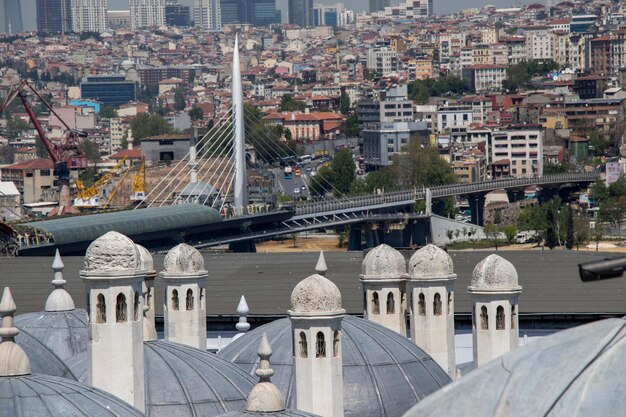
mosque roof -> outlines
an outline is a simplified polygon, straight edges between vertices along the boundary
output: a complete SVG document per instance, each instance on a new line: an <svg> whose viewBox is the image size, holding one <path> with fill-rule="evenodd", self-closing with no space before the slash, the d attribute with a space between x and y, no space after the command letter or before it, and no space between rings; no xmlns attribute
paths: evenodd
<svg viewBox="0 0 626 417"><path fill-rule="evenodd" d="M399 416L425 397L450 382L450 378L431 357L410 341L393 331L367 320L347 315L342 321L342 351L344 379L344 408L346 417L364 417ZM266 332L273 349L271 362L275 373L271 380L285 396L287 407L293 407L295 401L293 374L292 331L290 319L280 319L258 328L242 336L220 351L218 355L230 360L252 376L258 364L257 348L260 335Z"/></svg>
<svg viewBox="0 0 626 417"><path fill-rule="evenodd" d="M553 417L626 415L626 385L623 380L626 369L626 318L603 320L565 330L540 339L508 353L471 372L456 382L429 397L408 412L405 417L418 417L440 416L455 417L467 416L470 409L472 417L487 417L505 415L510 417L533 416L548 416Z"/></svg>
<svg viewBox="0 0 626 417"><path fill-rule="evenodd" d="M406 261L403 255L397 250L385 244L381 244L368 252L363 259L362 268L362 272L363 278L371 276L380 278L401 279L406 272Z"/></svg>

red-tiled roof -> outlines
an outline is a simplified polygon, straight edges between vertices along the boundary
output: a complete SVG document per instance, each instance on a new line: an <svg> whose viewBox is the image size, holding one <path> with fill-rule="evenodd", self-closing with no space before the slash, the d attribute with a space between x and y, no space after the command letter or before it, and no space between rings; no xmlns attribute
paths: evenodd
<svg viewBox="0 0 626 417"><path fill-rule="evenodd" d="M30 171L44 169L52 169L54 166L52 160L48 159L39 158L33 160L21 162L4 167L2 169Z"/></svg>
<svg viewBox="0 0 626 417"><path fill-rule="evenodd" d="M129 159L141 159L142 155L141 149L125 149L110 156L109 159L116 160L120 160L126 157Z"/></svg>

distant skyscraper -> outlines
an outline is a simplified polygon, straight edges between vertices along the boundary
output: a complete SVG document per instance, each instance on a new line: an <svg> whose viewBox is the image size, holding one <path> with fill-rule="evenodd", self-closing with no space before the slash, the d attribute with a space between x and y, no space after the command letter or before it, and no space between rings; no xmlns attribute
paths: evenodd
<svg viewBox="0 0 626 417"><path fill-rule="evenodd" d="M245 0L220 0L221 18L221 24L224 25L232 23L241 23L246 22L246 9Z"/></svg>
<svg viewBox="0 0 626 417"><path fill-rule="evenodd" d="M246 8L247 22L254 26L266 26L277 23L280 23L280 15L276 9L276 0L245 0L246 4Z"/></svg>
<svg viewBox="0 0 626 417"><path fill-rule="evenodd" d="M314 25L313 16L313 0L289 0L288 4L289 14L289 23L297 25L301 27L309 27Z"/></svg>
<svg viewBox="0 0 626 417"><path fill-rule="evenodd" d="M165 7L165 15L166 25L171 26L175 26L186 27L190 25L190 7L185 5L181 5L174 0L167 0Z"/></svg>
<svg viewBox="0 0 626 417"><path fill-rule="evenodd" d="M427 0L428 8L428 13L427 11L428 16L433 16L434 14L434 0Z"/></svg>
<svg viewBox="0 0 626 417"><path fill-rule="evenodd" d="M3 12L4 18L4 32L9 33L20 33L23 29L20 0L0 0L0 5L4 6L0 10L4 11Z"/></svg>
<svg viewBox="0 0 626 417"><path fill-rule="evenodd" d="M221 5L220 0L195 0L194 15L194 23L196 27L199 27L204 29L217 30L221 29L222 25L221 18Z"/></svg>
<svg viewBox="0 0 626 417"><path fill-rule="evenodd" d="M390 5L390 0L369 0L369 9L370 13L376 12L384 10L385 7L389 7ZM431 1L433 0L428 0Z"/></svg>
<svg viewBox="0 0 626 417"><path fill-rule="evenodd" d="M131 26L133 29L146 27L161 26L165 25L165 0L130 0L130 12Z"/></svg>
<svg viewBox="0 0 626 417"><path fill-rule="evenodd" d="M37 25L37 29L40 35L46 36L53 34L64 34L71 31L71 0L36 0Z"/></svg>
<svg viewBox="0 0 626 417"><path fill-rule="evenodd" d="M72 0L72 8L71 12L72 20L72 30L75 32L96 32L100 33L105 31L106 27L107 13L107 4L106 0Z"/></svg>

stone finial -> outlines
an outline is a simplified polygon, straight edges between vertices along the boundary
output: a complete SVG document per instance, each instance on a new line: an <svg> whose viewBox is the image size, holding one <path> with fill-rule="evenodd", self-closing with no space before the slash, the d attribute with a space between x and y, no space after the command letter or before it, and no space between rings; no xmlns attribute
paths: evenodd
<svg viewBox="0 0 626 417"><path fill-rule="evenodd" d="M260 362L255 374L259 377L259 382L252 390L248 398L246 410L253 412L279 412L285 410L284 401L282 395L276 386L271 381L271 376L275 375L270 365L269 359L272 354L272 350L266 333L263 333L258 351Z"/></svg>
<svg viewBox="0 0 626 417"><path fill-rule="evenodd" d="M84 267L84 272L112 272L135 271L140 270L140 254L134 242L123 234L111 230L91 243L85 254Z"/></svg>
<svg viewBox="0 0 626 417"><path fill-rule="evenodd" d="M492 254L481 261L475 268L473 272L469 289L480 291L495 291L522 290L518 283L518 275L516 269L510 262L498 255Z"/></svg>
<svg viewBox="0 0 626 417"><path fill-rule="evenodd" d="M70 311L75 309L75 305L71 296L64 288L66 281L64 280L63 273L64 266L59 252L57 248L52 266L54 272L54 276L52 283L55 288L48 297L45 306L45 311L49 312Z"/></svg>
<svg viewBox="0 0 626 417"><path fill-rule="evenodd" d="M386 244L381 244L368 252L362 263L362 272L363 278L370 277L397 279L403 277L406 272L406 261L404 257L400 252Z"/></svg>
<svg viewBox="0 0 626 417"><path fill-rule="evenodd" d="M14 339L18 335L19 331L13 324L13 317L16 310L16 306L9 287L5 287L0 304L0 314L2 317L2 326L0 329L0 334L2 341L0 344L0 377L27 375L31 373L31 366L28 358L24 351L15 343Z"/></svg>
<svg viewBox="0 0 626 417"><path fill-rule="evenodd" d="M197 274L208 273L205 269L204 259L199 251L193 247L184 243L182 243L170 250L167 254L164 260L164 272L171 274Z"/></svg>
<svg viewBox="0 0 626 417"><path fill-rule="evenodd" d="M320 275L325 277L326 273L328 269L326 263L323 251L320 251L320 254L315 268L315 272Z"/></svg>
<svg viewBox="0 0 626 417"><path fill-rule="evenodd" d="M408 272L411 277L416 278L444 278L454 276L454 268L452 259L449 254L440 248L432 244L429 244L424 247L416 251L410 258Z"/></svg>
<svg viewBox="0 0 626 417"><path fill-rule="evenodd" d="M250 325L247 321L247 315L249 312L249 308L244 295L242 295L237 308L237 312L239 316L239 321L236 325L236 329L241 332L246 332L250 329Z"/></svg>
<svg viewBox="0 0 626 417"><path fill-rule="evenodd" d="M306 278L297 284L291 295L291 313L336 312L343 312L342 305L341 294L337 286L330 280L318 274L314 274Z"/></svg>

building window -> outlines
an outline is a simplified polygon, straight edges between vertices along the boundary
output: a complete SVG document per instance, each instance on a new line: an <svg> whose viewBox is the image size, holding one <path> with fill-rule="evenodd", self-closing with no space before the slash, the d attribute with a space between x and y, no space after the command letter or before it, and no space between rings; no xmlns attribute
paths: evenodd
<svg viewBox="0 0 626 417"><path fill-rule="evenodd" d="M393 293L389 292L387 298L387 306L386 304L387 310L387 314L395 314L395 301Z"/></svg>
<svg viewBox="0 0 626 417"><path fill-rule="evenodd" d="M307 342L306 335L304 332L300 332L299 335L299 345L300 357L303 358L308 358L308 346Z"/></svg>
<svg viewBox="0 0 626 417"><path fill-rule="evenodd" d="M134 312L133 310L134 317L134 321L138 321L139 319L140 304L139 299L139 294L140 293L136 292L134 294Z"/></svg>
<svg viewBox="0 0 626 417"><path fill-rule="evenodd" d="M371 311L372 309L372 314L378 315L380 313L379 296L377 292L373 292L372 297L372 306Z"/></svg>
<svg viewBox="0 0 626 417"><path fill-rule="evenodd" d="M447 309L447 314L451 314L452 310L452 293L450 292L448 292Z"/></svg>
<svg viewBox="0 0 626 417"><path fill-rule="evenodd" d="M498 306L496 312L496 330L504 330L505 326L505 320L504 309L502 306Z"/></svg>
<svg viewBox="0 0 626 417"><path fill-rule="evenodd" d="M517 306L513 305L511 307L511 329L515 329L516 327L516 317L517 319L516 307Z"/></svg>
<svg viewBox="0 0 626 417"><path fill-rule="evenodd" d="M106 305L105 298L103 294L98 294L97 298L96 311L96 322L99 323L106 323Z"/></svg>
<svg viewBox="0 0 626 417"><path fill-rule="evenodd" d="M484 330L488 330L489 326L488 325L488 315L487 308L486 306L482 306L481 309L481 315L480 313L481 321L481 329Z"/></svg>
<svg viewBox="0 0 626 417"><path fill-rule="evenodd" d="M326 357L326 349L325 340L323 332L322 333L321 331L317 333L316 340L316 358L322 358Z"/></svg>
<svg viewBox="0 0 626 417"><path fill-rule="evenodd" d="M418 314L421 316L425 316L426 312L425 303L425 297L423 293L420 293L418 299Z"/></svg>
<svg viewBox="0 0 626 417"><path fill-rule="evenodd" d="M179 310L179 299L178 292L175 288L172 292L171 301L172 310Z"/></svg>
<svg viewBox="0 0 626 417"><path fill-rule="evenodd" d="M190 289L188 289L186 295L186 310L191 311L189 310L193 310L194 306L194 302L193 291Z"/></svg>
<svg viewBox="0 0 626 417"><path fill-rule="evenodd" d="M442 306L441 297L439 293L436 293L434 297L433 306L433 315L438 316L442 314Z"/></svg>
<svg viewBox="0 0 626 417"><path fill-rule="evenodd" d="M41 170L40 172L40 176L50 176L50 170Z"/></svg>
<svg viewBox="0 0 626 417"><path fill-rule="evenodd" d="M124 294L120 293L117 297L116 304L116 322L125 322L127 319L127 309L126 298Z"/></svg>
<svg viewBox="0 0 626 417"><path fill-rule="evenodd" d="M333 355L334 357L338 357L339 355L339 350L340 338L339 331L335 330L334 332L333 345Z"/></svg>
<svg viewBox="0 0 626 417"><path fill-rule="evenodd" d="M159 144L160 146L167 145L173 145L174 143L174 141L172 140L159 140Z"/></svg>

